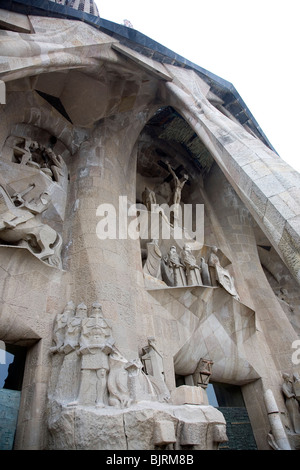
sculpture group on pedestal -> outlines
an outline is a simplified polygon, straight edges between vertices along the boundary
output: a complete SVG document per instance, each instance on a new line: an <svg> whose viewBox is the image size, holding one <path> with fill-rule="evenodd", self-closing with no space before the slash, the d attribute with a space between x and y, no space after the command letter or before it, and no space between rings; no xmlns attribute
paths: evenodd
<svg viewBox="0 0 300 470"><path fill-rule="evenodd" d="M56 317L54 328L53 339L54 345L50 348L50 353L63 355L63 359L58 372L53 399L69 406L90 406L100 408L108 406L127 407L139 399L162 400L168 399L168 391L163 378L155 373L143 372L141 360L137 359L129 361L124 357L116 347L110 326L103 316L102 307L98 302L94 302L89 312L84 303L79 304L76 309L72 300L66 306L63 312ZM152 370L156 371L155 365L157 361L152 357ZM148 348L154 351L153 346L149 344Z"/></svg>
<svg viewBox="0 0 300 470"><path fill-rule="evenodd" d="M147 257L143 267L144 274L149 275L153 277L164 281L169 287L204 286L221 286L230 294L239 301L239 297L234 284L234 280L227 269L222 266L217 254L218 250L217 247L211 247L207 262L203 256L200 257L200 262L198 263L196 258L193 254L190 244L185 243L179 256L175 245L171 246L168 253L164 256L162 254L158 244L158 240L153 240L147 244Z"/></svg>

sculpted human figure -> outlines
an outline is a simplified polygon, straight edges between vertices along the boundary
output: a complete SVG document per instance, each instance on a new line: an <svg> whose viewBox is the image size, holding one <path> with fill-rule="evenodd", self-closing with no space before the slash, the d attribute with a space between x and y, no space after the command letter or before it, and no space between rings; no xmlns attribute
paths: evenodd
<svg viewBox="0 0 300 470"><path fill-rule="evenodd" d="M296 434L300 434L300 411L299 404L296 398L293 381L293 377L286 373L283 373L282 376L284 380L282 386L282 390L285 400L286 407L292 424L293 430Z"/></svg>
<svg viewBox="0 0 300 470"><path fill-rule="evenodd" d="M180 217L179 216L181 197L182 190L185 184L188 179L188 175L184 173L184 177L182 181L180 181L176 174L173 170L169 163L170 162L166 162L167 165L169 170L173 177L174 183L174 188L172 204L173 221L171 216L171 222L173 222L174 226L178 226Z"/></svg>
<svg viewBox="0 0 300 470"><path fill-rule="evenodd" d="M67 176L67 168L65 163L61 155L56 155L54 151L49 147L47 148L43 148L43 155L46 160L45 165L44 163L43 167L50 170L50 176L58 183L62 185L65 180L66 180Z"/></svg>
<svg viewBox="0 0 300 470"><path fill-rule="evenodd" d="M155 209L154 208L153 206L156 205L156 196L154 191L147 187L145 187L145 189L142 194L142 200L143 204L144 204L149 212L150 212Z"/></svg>
<svg viewBox="0 0 300 470"><path fill-rule="evenodd" d="M208 265L206 262L204 257L201 257L200 266L203 285L207 286L211 286L212 285L211 282L210 274Z"/></svg>
<svg viewBox="0 0 300 470"><path fill-rule="evenodd" d="M158 240L154 238L151 242L147 243L147 258L143 268L144 273L149 275L158 279L161 279L161 261L162 255L160 249L158 245Z"/></svg>
<svg viewBox="0 0 300 470"><path fill-rule="evenodd" d="M180 257L176 250L176 246L171 246L169 252L165 258L165 263L167 268L169 268L170 272L171 283L173 286L180 287L186 286L187 284L184 268L184 266L181 261Z"/></svg>
<svg viewBox="0 0 300 470"><path fill-rule="evenodd" d="M13 147L14 156L18 163L32 167L41 171L62 186L67 178L67 167L62 157L54 152L51 147L46 147L31 139L15 137L15 144Z"/></svg>
<svg viewBox="0 0 300 470"><path fill-rule="evenodd" d="M127 407L131 404L132 400L130 396L129 375L127 369L129 363L126 358L124 358L116 348L113 348L113 352L109 356L109 362L108 385L109 398L108 402L110 406L114 406L123 408Z"/></svg>
<svg viewBox="0 0 300 470"><path fill-rule="evenodd" d="M182 181L180 181L176 174L173 170L168 161L167 160L166 165L167 165L169 170L173 177L175 186L173 197L173 204L180 204L181 200L181 193L183 188L185 184L188 179L188 175L184 173L184 177Z"/></svg>
<svg viewBox="0 0 300 470"><path fill-rule="evenodd" d="M66 306L63 312L57 315L54 326L53 338L54 346L50 348L50 352L54 353L58 352L62 352L62 347L64 343L68 323L70 316L74 313L75 309L74 303L71 300Z"/></svg>
<svg viewBox="0 0 300 470"><path fill-rule="evenodd" d="M80 303L77 307L74 315L69 317L69 318L65 335L64 343L62 348L65 354L67 354L79 348L79 341L81 333L81 326L82 322L87 316L87 308L84 303Z"/></svg>
<svg viewBox="0 0 300 470"><path fill-rule="evenodd" d="M81 332L81 325L82 321L87 315L87 309L86 305L82 303L77 306L76 311L73 302L69 302L65 309L68 313L66 326L64 330L64 340L62 345L59 350L64 356L60 369L55 392L55 398L60 401L71 404L76 398L78 393L80 370L80 364L81 358L77 353L79 346L79 340Z"/></svg>
<svg viewBox="0 0 300 470"><path fill-rule="evenodd" d="M144 366L145 372L147 376L150 381L152 386L159 401L168 401L170 397L170 393L166 385L164 375L164 368L163 359L161 354L158 350L156 342L154 337L148 337L148 345L143 348L143 355L141 359Z"/></svg>
<svg viewBox="0 0 300 470"><path fill-rule="evenodd" d="M111 334L111 329L103 317L101 305L96 301L92 307L90 314L87 318L82 321L82 325L79 354L82 355L81 372L80 386L78 398L78 404L91 406L104 407L107 403L107 376L109 368L108 356L113 350L112 348L114 341Z"/></svg>
<svg viewBox="0 0 300 470"><path fill-rule="evenodd" d="M297 372L293 374L293 387L296 399L300 404L300 376Z"/></svg>
<svg viewBox="0 0 300 470"><path fill-rule="evenodd" d="M2 179L0 181L0 239L11 244L28 248L35 256L51 265L61 267L61 261L60 254L62 242L61 236L53 229L49 226L43 223L41 216L51 204L51 197L48 191L43 191L39 196L29 200L23 198L27 194L36 186L33 184L29 185L27 189L22 192L11 195Z"/></svg>
<svg viewBox="0 0 300 470"><path fill-rule="evenodd" d="M39 146L37 142L30 139L24 138L20 138L16 137L14 138L15 142L15 146L14 144L13 149L14 156L18 162L22 165L26 165L31 166L38 168L39 168L39 164L35 162L33 162L32 155L38 148Z"/></svg>
<svg viewBox="0 0 300 470"><path fill-rule="evenodd" d="M199 266L197 264L196 259L192 253L191 248L189 244L185 244L181 253L181 259L183 264L185 268L187 283L187 285L203 285Z"/></svg>
<svg viewBox="0 0 300 470"><path fill-rule="evenodd" d="M213 246L208 260L208 264L210 269L210 272L212 283L215 286L219 284L229 293L235 298L239 301L239 297L235 287L233 278L226 269L221 266L219 258L217 254L219 248Z"/></svg>

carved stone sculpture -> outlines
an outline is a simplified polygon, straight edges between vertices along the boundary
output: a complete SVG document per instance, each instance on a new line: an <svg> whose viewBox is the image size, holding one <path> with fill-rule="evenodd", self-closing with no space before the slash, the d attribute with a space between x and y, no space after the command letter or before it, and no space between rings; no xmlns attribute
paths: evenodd
<svg viewBox="0 0 300 470"><path fill-rule="evenodd" d="M192 253L190 245L186 244L185 244L181 253L181 258L182 262L185 267L186 277L187 281L187 285L191 286L192 285L203 285L199 266L197 264L196 259Z"/></svg>
<svg viewBox="0 0 300 470"><path fill-rule="evenodd" d="M296 399L300 404L300 377L299 373L294 373L293 376L293 387Z"/></svg>
<svg viewBox="0 0 300 470"><path fill-rule="evenodd" d="M32 153L40 147L37 142L30 139L19 137L11 136L10 140L12 139L14 140L13 145L13 153L15 161L19 164L24 165L28 164L28 166L39 167L38 163L33 161L32 157Z"/></svg>
<svg viewBox="0 0 300 470"><path fill-rule="evenodd" d="M186 174L185 174L183 179L181 182L179 179L168 162L166 162L168 168L170 172L173 177L174 185L174 190L173 194L172 205L174 217L174 225L178 225L179 213L179 207L181 200L181 196L182 190L184 186L188 179L188 175Z"/></svg>
<svg viewBox="0 0 300 470"><path fill-rule="evenodd" d="M202 358L201 358L199 362L193 375L193 377L195 385L202 387L204 389L206 389L208 385L212 371L212 369L213 361L208 359Z"/></svg>
<svg viewBox="0 0 300 470"><path fill-rule="evenodd" d="M149 212L151 212L156 204L156 196L154 191L147 187L145 187L145 189L142 194L142 201L143 203L146 207Z"/></svg>
<svg viewBox="0 0 300 470"><path fill-rule="evenodd" d="M164 376L164 369L162 357L157 348L157 346L154 338L150 337L152 338L148 338L148 346L143 348L144 355L142 357L142 361L144 365L145 370L159 400L160 401L168 401L170 397L169 391L165 383Z"/></svg>
<svg viewBox="0 0 300 470"><path fill-rule="evenodd" d="M158 245L158 240L153 239L150 243L147 243L147 256L146 261L143 268L144 273L158 279L161 279L161 261L162 255L160 249Z"/></svg>
<svg viewBox="0 0 300 470"><path fill-rule="evenodd" d="M294 386L294 377L284 372L282 375L284 381L282 385L282 390L285 400L286 407L289 415L292 427L293 432L300 435L300 412L299 403L296 397Z"/></svg>
<svg viewBox="0 0 300 470"><path fill-rule="evenodd" d="M101 306L97 301L93 304L89 316L86 305L82 303L76 307L71 300L66 306L63 312L57 316L54 326L53 339L54 344L49 351L57 358L55 367L58 369L56 382L52 398L62 404L69 407L81 406L102 407L111 406L121 408L127 407L139 400L164 401L169 398L169 392L164 381L162 359L154 346L154 339L149 340L149 349L152 353L151 360L151 372L149 368L147 374L142 371L142 362L138 359L128 361L115 346L110 327L103 316ZM59 362L57 356L61 357Z"/></svg>
<svg viewBox="0 0 300 470"><path fill-rule="evenodd" d="M109 397L108 401L109 405L123 408L127 407L131 404L132 400L130 396L129 387L129 376L126 367L128 367L128 362L126 358L125 358L114 348L113 352L109 356L109 363L108 386Z"/></svg>
<svg viewBox="0 0 300 470"><path fill-rule="evenodd" d="M71 300L67 305L62 315L63 321L67 320L67 323L64 327L63 332L60 328L60 340L62 339L62 335L64 334L63 343L59 350L57 347L51 348L50 352L55 353L57 352L63 354L63 361L60 368L55 391L55 399L64 403L72 403L77 398L79 382L80 368L80 357L77 353L79 346L79 341L81 330L81 325L82 321L87 315L87 309L86 305L82 303L77 306L76 311L74 303ZM61 321L58 316L58 320L61 324Z"/></svg>
<svg viewBox="0 0 300 470"><path fill-rule="evenodd" d="M94 302L90 315L82 321L82 327L80 341L80 348L78 353L82 355L81 371L80 386L78 398L78 404L89 405L100 407L104 407L107 402L107 376L109 369L108 355L113 351L112 346L114 342L111 334L111 330L103 316L101 306L98 302Z"/></svg>
<svg viewBox="0 0 300 470"><path fill-rule="evenodd" d="M81 326L82 322L87 316L87 308L85 304L81 303L76 307L75 315L70 317L68 323L64 341L63 348L62 348L64 353L67 354L78 349L79 347L79 343L81 332Z"/></svg>
<svg viewBox="0 0 300 470"><path fill-rule="evenodd" d="M174 171L170 165L169 162L166 162L168 168L173 177L175 188L174 187L173 199L172 203L175 205L176 204L180 204L181 200L181 193L183 188L185 184L188 179L188 175L186 174L185 174L183 179L181 182Z"/></svg>
<svg viewBox="0 0 300 470"><path fill-rule="evenodd" d="M187 285L184 267L176 250L176 246L171 246L168 254L164 258L162 263L163 275L163 279L169 286L182 287Z"/></svg>
<svg viewBox="0 0 300 470"><path fill-rule="evenodd" d="M60 235L52 228L48 225L42 222L41 215L49 206L51 202L51 197L47 191L42 192L38 198L35 198L29 202L23 198L24 193L10 195L6 185L0 180L0 239L9 244L26 247L38 258L46 262L52 266L61 267L61 262L60 253L62 245L62 240ZM34 185L29 185L27 192L33 189Z"/></svg>
<svg viewBox="0 0 300 470"><path fill-rule="evenodd" d="M215 409L210 407L209 422L197 405L192 411L186 407L186 403L195 405L204 404L200 396L202 387L185 387L193 394L192 401L189 393L179 400L173 399L166 385L164 377L164 361L153 337L148 337L148 344L143 350L142 363L139 358L128 361L115 346L111 328L103 317L101 305L97 302L93 303L90 313L84 303L79 304L76 309L74 303L69 301L64 310L55 320L53 337L54 345L51 349L52 357L52 366L57 369L51 374L56 386L49 384L48 427L51 438L50 448L60 449L73 448L98 449L107 448L103 441L103 434L110 428L119 436L117 442L109 443L110 448L120 449L120 439L130 442L130 446L141 448L180 449L187 445L202 448L210 448L226 438L224 417ZM193 437L194 429L202 428L205 442ZM222 439L209 433L216 426L223 430ZM199 392L195 400L195 390ZM183 426L185 433L179 432ZM144 437L141 443L140 434Z"/></svg>
<svg viewBox="0 0 300 470"><path fill-rule="evenodd" d="M67 178L67 167L62 157L54 152L51 147L47 147L29 139L24 137L10 136L10 140L13 140L12 145L14 161L22 165L26 165L41 171L54 181L62 186Z"/></svg>
<svg viewBox="0 0 300 470"><path fill-rule="evenodd" d="M213 286L219 284L236 299L239 300L239 297L234 284L234 280L227 270L221 266L219 258L217 254L218 250L217 247L212 247L212 249L208 261L208 265L210 269L211 278Z"/></svg>
<svg viewBox="0 0 300 470"><path fill-rule="evenodd" d="M55 322L53 336L53 340L55 344L50 350L51 353L61 352L65 341L66 331L68 327L68 322L70 321L70 317L73 313L74 315L75 307L74 303L71 300L66 306L63 312L57 315Z"/></svg>
<svg viewBox="0 0 300 470"><path fill-rule="evenodd" d="M209 268L207 262L206 262L204 257L201 257L200 265L202 281L203 281L203 285L207 286L211 286L212 285L210 275Z"/></svg>

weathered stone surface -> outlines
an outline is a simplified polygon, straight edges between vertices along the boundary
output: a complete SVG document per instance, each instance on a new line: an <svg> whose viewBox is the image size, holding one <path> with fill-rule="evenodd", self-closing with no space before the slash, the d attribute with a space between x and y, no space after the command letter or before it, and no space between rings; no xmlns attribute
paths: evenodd
<svg viewBox="0 0 300 470"><path fill-rule="evenodd" d="M49 449L85 450L147 450L165 448L178 450L188 445L200 450L209 450L216 449L219 443L227 440L225 422L222 414L217 410L209 406L196 406L192 405L178 406L151 404L144 402L125 410L107 409L101 409L97 410L87 407L68 408L64 407L50 410L49 419L50 442Z"/></svg>
<svg viewBox="0 0 300 470"><path fill-rule="evenodd" d="M191 445L195 449L213 449L226 438L224 416L207 402L198 385L200 359L213 361L209 382L223 388L234 386L241 390L259 450L273 448L269 417L264 400L265 390L271 390L283 423L283 440L288 433L291 449L298 446L298 432L290 433L289 405L282 394L282 370L293 375L300 368L293 358L300 331L299 286L300 258L299 250L300 224L299 174L286 165L246 124L238 123L225 102L215 94L213 79L169 60L160 52L159 61L151 43L144 46L107 34L80 20L9 14L0 10L0 19L7 29L1 34L0 109L0 255L0 341L28 347L15 443L15 449L176 449ZM85 306L88 313L100 302L104 317L93 323L66 321L65 307ZM180 219L180 210L189 204L203 209L192 216L192 226ZM163 210L159 217L143 196L146 187ZM150 233L133 236L139 226L154 214ZM190 233L201 223L201 240ZM60 242L59 251L52 253L56 240ZM226 95L219 80L218 94ZM157 230L169 229L167 238ZM136 214L136 204L146 203ZM182 238L175 236L179 226ZM113 215L104 220L110 209ZM103 237L103 226L109 231Z"/></svg>

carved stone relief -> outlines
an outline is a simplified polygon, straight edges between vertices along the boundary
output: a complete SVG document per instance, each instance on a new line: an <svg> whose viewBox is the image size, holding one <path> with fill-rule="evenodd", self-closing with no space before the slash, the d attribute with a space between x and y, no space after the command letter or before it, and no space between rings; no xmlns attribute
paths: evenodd
<svg viewBox="0 0 300 470"><path fill-rule="evenodd" d="M282 377L283 377L282 392L284 396L286 406L292 427L291 432L300 435L300 382L299 374L295 374L291 375L283 372Z"/></svg>
<svg viewBox="0 0 300 470"><path fill-rule="evenodd" d="M149 345L144 350L145 354L142 359L147 366L142 371L142 363L139 358L131 361L127 360L116 347L111 328L103 316L101 305L97 302L93 303L90 313L83 302L76 307L70 300L62 313L58 315L55 321L53 335L53 345L49 351L54 355L60 354L62 358L59 365L53 360L53 367L58 369L51 380L57 382L50 385L53 391L49 401L57 401L67 406L90 406L98 408L110 406L124 408L140 400L151 400L164 401L168 399L170 395L162 376L163 370L161 357L154 345L154 340L149 341ZM160 374L156 371L161 368Z"/></svg>
<svg viewBox="0 0 300 470"><path fill-rule="evenodd" d="M220 286L236 299L240 300L235 286L234 279L226 268L222 266L220 261L217 247L209 247L205 246L200 250L196 250L196 256L191 248L192 244L185 243L179 255L176 245L171 245L166 254L162 253L158 240L153 240L147 244L147 253L143 268L143 273L157 279L161 280L165 283L165 287L175 287L198 286L216 287Z"/></svg>
<svg viewBox="0 0 300 470"><path fill-rule="evenodd" d="M50 434L49 448L58 449L163 449L178 450L187 447L195 449L217 449L219 443L227 440L225 419L222 414L213 407L206 406L204 413L199 405L203 404L197 394L197 400L193 399L194 393L182 393L179 386L179 395L174 395L175 400L170 403L171 395L164 381L164 361L154 338L148 337L148 343L142 350L142 357L131 361L127 360L116 347L111 326L104 317L99 302L94 302L89 310L83 302L76 307L70 300L62 313L58 314L54 322L53 335L53 346L49 349L52 356L52 370L48 395L48 427ZM103 435L104 430L111 437L108 441ZM187 387L192 392L202 387ZM119 438L114 441L115 432Z"/></svg>
<svg viewBox="0 0 300 470"><path fill-rule="evenodd" d="M2 153L0 163L1 172L0 185L0 242L5 245L26 248L37 258L51 266L62 268L61 258L62 238L55 225L59 225L59 220L63 221L66 201L66 194L68 182L68 176L67 167L61 155L55 153L51 147L38 142L26 136L10 135L6 141ZM31 131L30 126L21 128L25 134ZM40 135L44 136L42 130Z"/></svg>

